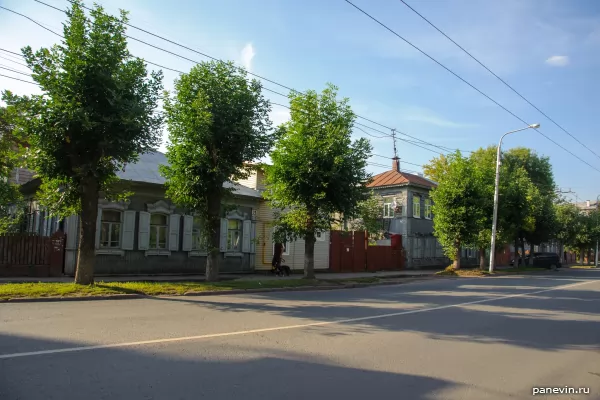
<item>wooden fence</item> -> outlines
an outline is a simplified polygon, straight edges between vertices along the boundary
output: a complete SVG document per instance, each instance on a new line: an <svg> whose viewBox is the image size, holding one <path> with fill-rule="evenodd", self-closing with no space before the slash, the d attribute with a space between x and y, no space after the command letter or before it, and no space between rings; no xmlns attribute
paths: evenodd
<svg viewBox="0 0 600 400"><path fill-rule="evenodd" d="M57 231L52 236L48 237L29 234L9 234L0 236L0 276L9 277L30 276L35 277L58 276L63 274L65 235L63 232Z"/></svg>

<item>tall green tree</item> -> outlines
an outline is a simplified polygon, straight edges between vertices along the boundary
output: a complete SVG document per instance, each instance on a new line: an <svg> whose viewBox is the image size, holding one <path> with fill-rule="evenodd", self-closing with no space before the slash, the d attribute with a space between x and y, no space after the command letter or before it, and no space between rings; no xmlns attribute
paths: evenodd
<svg viewBox="0 0 600 400"><path fill-rule="evenodd" d="M24 148L24 141L17 135L17 131L14 126L9 110L4 107L0 107L0 233L8 232L17 229L21 208L22 198L17 184L11 182L10 179L15 168L19 166L21 161Z"/></svg>
<svg viewBox="0 0 600 400"><path fill-rule="evenodd" d="M447 256L454 261L454 267L458 270L461 266L460 252L461 246L470 246L476 244L479 230L488 216L482 204L483 194L479 175L471 160L462 156L460 151L447 156L448 164L445 173L439 177L438 186L430 192L433 201L434 225L434 234L442 245Z"/></svg>
<svg viewBox="0 0 600 400"><path fill-rule="evenodd" d="M507 233L511 232L516 245L514 249L521 248L520 256L523 257L525 253L524 243L527 242L532 246L549 240L554 236L556 227L554 209L553 205L556 199L554 178L549 158L541 156L531 149L525 148L512 148L503 155L504 195L503 216L502 220L507 229ZM529 251L531 257L533 252Z"/></svg>
<svg viewBox="0 0 600 400"><path fill-rule="evenodd" d="M27 97L17 97L6 91L3 96L8 105L18 108L20 117L15 124L27 134L31 147L27 160L30 169L34 170L43 181L39 202L55 214L67 215L79 211L81 219L79 250L75 282L81 284L94 283L95 237L98 200L101 193L109 195L111 186L116 180L116 172L127 163L135 162L139 154L157 147L160 142L162 117L154 113L162 88L162 72L148 74L144 60L132 57L128 50L125 35L125 25L128 20L125 10L117 18L107 14L101 6L95 6L88 17L84 11L82 1L75 0L67 13L68 19L64 26L64 38L60 44L34 52L29 46L23 49L24 58L33 72L32 77L44 94Z"/></svg>
<svg viewBox="0 0 600 400"><path fill-rule="evenodd" d="M167 147L167 158L170 165L160 168L167 181L167 196L176 203L199 214L205 222L205 237L209 246L206 268L207 281L219 280L219 260L220 222L223 201L232 195L232 187L224 187L225 183L249 177L250 171L248 162L263 158L272 147L277 136L268 117L271 106L262 94L262 88L258 80L248 81L246 72L230 63L208 62L196 66L176 80L173 96L166 94L164 99L170 143Z"/></svg>
<svg viewBox="0 0 600 400"><path fill-rule="evenodd" d="M267 187L266 196L273 206L282 210L277 219L277 236L275 240L280 242L302 238L305 242L304 276L308 278L314 278L314 249L316 233L330 229L335 214L342 215L349 219L357 217L360 203L369 197L369 190L366 185L372 177L364 170L372 148L367 139L352 141L351 137L355 116L348 103L348 99L337 100L337 87L329 85L319 94L313 90L303 93L295 93L290 94L291 112L291 120L282 126L283 134L271 155L273 165L267 168Z"/></svg>
<svg viewBox="0 0 600 400"><path fill-rule="evenodd" d="M496 146L492 146L485 148L481 148L475 151L470 155L469 160L473 167L474 179L474 184L478 185L477 191L479 194L479 206L481 213L481 217L477 220L478 224L476 237L474 239L474 245L479 251L479 265L481 269L486 269L486 249L490 248L492 222L494 203L495 175L496 159ZM498 236L502 238L502 227L498 225Z"/></svg>

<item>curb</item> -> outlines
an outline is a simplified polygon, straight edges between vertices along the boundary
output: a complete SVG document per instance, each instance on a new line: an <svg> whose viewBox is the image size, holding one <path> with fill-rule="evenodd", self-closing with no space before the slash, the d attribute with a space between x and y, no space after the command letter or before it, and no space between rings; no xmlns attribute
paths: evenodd
<svg viewBox="0 0 600 400"><path fill-rule="evenodd" d="M211 291L195 292L187 292L182 295L156 295L156 296L141 294L123 294L92 296L52 297L47 297L31 298L25 297L0 300L0 304L5 303L26 303L49 302L74 301L120 300L137 299L147 298L146 299L170 297L194 297L262 293L285 292L322 291L361 288L376 286L384 286L399 285L412 282L427 280L440 279L440 277L434 276L422 276L409 277L401 281L369 283L356 283L336 285L318 286L285 287L277 288L238 289L230 290Z"/></svg>

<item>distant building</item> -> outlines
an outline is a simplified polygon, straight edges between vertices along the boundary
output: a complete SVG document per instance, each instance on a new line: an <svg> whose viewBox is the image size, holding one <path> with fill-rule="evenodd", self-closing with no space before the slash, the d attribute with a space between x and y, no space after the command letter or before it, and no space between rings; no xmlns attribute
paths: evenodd
<svg viewBox="0 0 600 400"><path fill-rule="evenodd" d="M593 211L598 209L598 201L596 200L590 201L592 200L587 200L583 202L579 202L575 203L575 206L581 210L583 212L588 214Z"/></svg>
<svg viewBox="0 0 600 400"><path fill-rule="evenodd" d="M391 170L375 175L368 187L374 191L375 195L380 196L383 209L382 230L387 234L402 234L404 247L407 268L416 268L434 266L447 266L450 261L444 253L440 243L433 235L433 220L434 216L432 210L433 203L430 196L430 191L437 186L436 182L428 179L421 175L417 175L401 171L399 159L392 159L392 166ZM476 262L477 252L470 249L463 249L462 255L464 259L463 263Z"/></svg>

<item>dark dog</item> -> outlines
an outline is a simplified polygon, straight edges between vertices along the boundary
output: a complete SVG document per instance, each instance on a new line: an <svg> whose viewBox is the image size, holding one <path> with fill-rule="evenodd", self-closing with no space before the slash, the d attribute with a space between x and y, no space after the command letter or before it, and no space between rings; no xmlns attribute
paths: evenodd
<svg viewBox="0 0 600 400"><path fill-rule="evenodd" d="M290 276L291 270L290 266L284 265L280 265L282 264L276 265L279 263L275 263L272 267L272 272L274 275L281 276ZM286 261L283 259L281 259L281 263L282 262Z"/></svg>

